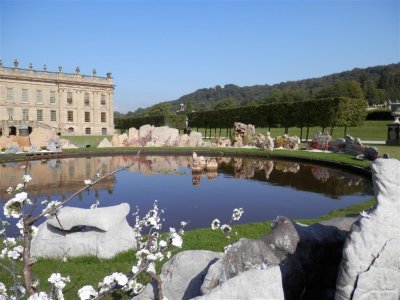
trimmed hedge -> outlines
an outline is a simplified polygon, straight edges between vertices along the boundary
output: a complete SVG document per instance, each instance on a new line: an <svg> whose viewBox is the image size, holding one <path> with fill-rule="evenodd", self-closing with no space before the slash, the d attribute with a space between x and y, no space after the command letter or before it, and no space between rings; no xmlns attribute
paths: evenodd
<svg viewBox="0 0 400 300"><path fill-rule="evenodd" d="M378 110L374 110L368 111L368 114L366 118L368 120L393 120L393 116L392 118L391 113L388 109L376 109Z"/></svg>
<svg viewBox="0 0 400 300"><path fill-rule="evenodd" d="M188 113L189 126L193 128L231 128L235 122L241 122L247 124L252 124L258 127L282 127L286 128L295 126L299 127L310 126L332 127L347 126L357 126L361 124L365 121L367 114L367 105L366 100L341 97L285 103L239 107L216 110ZM179 115L164 115L130 118L116 118L115 121L116 128L123 130L133 127L138 128L143 125L148 124L156 126L162 126L167 125L171 127L183 129L185 126L185 115L177 114Z"/></svg>
<svg viewBox="0 0 400 300"><path fill-rule="evenodd" d="M284 127L286 128L294 126L300 127L307 126L335 127L342 126L356 126L362 124L366 117L366 112L367 104L365 100L340 97L317 100L262 105L233 108L209 111L197 112L188 114L189 124L192 128L196 127L201 128L228 128L232 127L234 122L241 122L247 124L252 124L258 127Z"/></svg>
<svg viewBox="0 0 400 300"><path fill-rule="evenodd" d="M172 128L185 128L185 115L154 115L156 116L137 117L133 117L115 118L114 123L115 121L115 128L122 130L126 130L132 127L134 127L138 129L142 126L148 124L159 127L162 126L168 126Z"/></svg>

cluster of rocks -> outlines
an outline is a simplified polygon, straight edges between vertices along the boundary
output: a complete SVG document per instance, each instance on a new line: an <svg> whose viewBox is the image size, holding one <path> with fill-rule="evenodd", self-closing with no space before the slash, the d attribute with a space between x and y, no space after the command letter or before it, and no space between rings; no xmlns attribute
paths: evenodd
<svg viewBox="0 0 400 300"><path fill-rule="evenodd" d="M151 125L143 125L138 129L134 128L130 128L127 134L114 134L110 142L106 138L101 141L98 146L99 148L108 147L125 147L129 146L134 147L153 147L170 146L183 147L187 146L194 147L205 146L210 145L203 141L201 133L195 132L194 131L189 134L179 135L179 130L174 128L170 128L167 126L156 127Z"/></svg>
<svg viewBox="0 0 400 300"><path fill-rule="evenodd" d="M358 156L362 156L366 159L371 160L375 160L378 156L378 150L374 147L370 147L363 145L359 138L354 138L350 135L346 135L344 139L340 138L333 140L330 134L326 132L318 132L313 138L310 144L311 149L336 152L341 152L350 154Z"/></svg>
<svg viewBox="0 0 400 300"><path fill-rule="evenodd" d="M207 251L187 251L177 254L163 266L161 275L163 295L170 299L317 299L400 299L400 245L399 224L397 218L400 212L400 188L396 180L400 175L400 164L399 160L379 159L372 166L375 191L378 203L377 207L359 217L347 218L336 218L308 226L294 222L284 217L278 217L273 223L273 231L257 240L243 239L229 248L224 254ZM156 282L151 282L140 295L133 299L155 299Z"/></svg>
<svg viewBox="0 0 400 300"><path fill-rule="evenodd" d="M44 150L54 152L59 152L63 149L72 148L78 148L68 140L60 139L55 130L38 127L33 129L29 136L0 136L0 149L6 153L13 153L26 152L31 153L38 152Z"/></svg>

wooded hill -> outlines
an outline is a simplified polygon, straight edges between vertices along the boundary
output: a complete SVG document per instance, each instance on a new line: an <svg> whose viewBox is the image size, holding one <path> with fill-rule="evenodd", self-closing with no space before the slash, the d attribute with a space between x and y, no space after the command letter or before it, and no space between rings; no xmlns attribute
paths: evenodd
<svg viewBox="0 0 400 300"><path fill-rule="evenodd" d="M144 109L140 108L134 112L128 112L125 116L143 116L160 115L178 110L182 102L185 106L185 112L197 111L201 111L259 104L269 104L287 102L293 102L311 100L333 97L345 97L363 99L367 100L370 105L383 103L388 100L392 100L400 99L400 63L383 66L378 66L366 68L356 68L352 70L321 77L296 81L290 81L272 85L260 85L240 87L232 84L201 89L172 101L163 102Z"/></svg>

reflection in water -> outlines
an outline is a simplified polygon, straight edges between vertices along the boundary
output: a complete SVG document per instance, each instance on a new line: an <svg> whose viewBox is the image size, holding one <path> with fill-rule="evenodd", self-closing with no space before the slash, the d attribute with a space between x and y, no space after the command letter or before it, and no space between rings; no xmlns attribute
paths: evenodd
<svg viewBox="0 0 400 300"><path fill-rule="evenodd" d="M139 206L142 212L150 208L154 200L158 200L161 206L166 212L165 228L177 226L176 221L190 220L188 228L207 227L214 218L230 218L230 212L237 207L244 207L245 213L241 223L270 220L279 215L284 215L290 218L310 218L366 200L372 196L372 184L369 180L354 174L335 169L319 166L286 161L224 157L218 158L218 171L192 174L191 166L192 156L141 156L136 163L127 170L117 173L96 184L69 204L73 207L88 208L99 199L100 207L110 206L125 202L132 207ZM27 162L28 172L33 178L26 188L31 200L35 203L39 203L43 200L62 200L83 187L85 179L93 178L96 174L103 175L128 164L135 160L136 156L111 156L107 157L79 158ZM5 191L10 186L14 187L21 182L26 163L20 162L9 164L3 164L0 168L0 187L1 205L10 197ZM134 224L133 216L128 215L128 223ZM43 207L37 207L39 212Z"/></svg>

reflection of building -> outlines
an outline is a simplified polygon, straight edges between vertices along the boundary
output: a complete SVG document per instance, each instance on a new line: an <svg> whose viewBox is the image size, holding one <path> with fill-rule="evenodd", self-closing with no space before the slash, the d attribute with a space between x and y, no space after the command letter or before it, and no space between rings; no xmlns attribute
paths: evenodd
<svg viewBox="0 0 400 300"><path fill-rule="evenodd" d="M49 72L44 65L43 71L33 70L32 65L27 69L18 68L18 61L14 60L14 68L3 67L0 59L0 135L28 135L35 127L53 128L58 132L82 135L86 134L99 135L114 134L113 105L113 95L114 87L110 73L105 77L98 77L94 68L92 75L81 75L78 66L75 74L63 73L60 66L58 72Z"/></svg>
<svg viewBox="0 0 400 300"><path fill-rule="evenodd" d="M27 191L30 197L34 198L39 195L44 195L51 196L55 194L63 195L75 192L84 186L84 180L93 178L98 173L102 175L113 171L112 157L84 158L41 161L34 161L28 162L27 172L32 178L27 187ZM11 186L15 188L18 183L22 183L22 178L25 172L26 163L22 162L16 163L8 163L0 166L0 200L7 200L11 197L6 193L6 189ZM107 190L113 192L115 181L115 176L111 176L104 179L92 187L91 189L96 191L101 190Z"/></svg>

